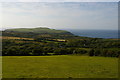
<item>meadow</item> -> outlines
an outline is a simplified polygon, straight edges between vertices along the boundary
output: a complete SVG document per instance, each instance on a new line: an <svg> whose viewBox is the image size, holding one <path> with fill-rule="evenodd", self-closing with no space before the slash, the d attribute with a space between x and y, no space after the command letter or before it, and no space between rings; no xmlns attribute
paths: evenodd
<svg viewBox="0 0 120 80"><path fill-rule="evenodd" d="M70 78L68 77L77 78L117 78L118 76L118 58L110 57L96 57L84 56L66 55L56 55L54 56L3 56L2 59L2 66L3 78Z"/></svg>
<svg viewBox="0 0 120 80"><path fill-rule="evenodd" d="M2 77L2 57L0 55L0 80Z"/></svg>

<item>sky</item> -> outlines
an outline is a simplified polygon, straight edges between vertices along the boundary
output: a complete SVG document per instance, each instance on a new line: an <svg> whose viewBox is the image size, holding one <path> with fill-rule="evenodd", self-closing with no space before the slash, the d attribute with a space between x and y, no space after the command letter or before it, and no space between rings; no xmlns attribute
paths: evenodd
<svg viewBox="0 0 120 80"><path fill-rule="evenodd" d="M116 2L112 2L113 0L110 0L111 2L58 2L55 0L53 0L57 2L37 2L41 0L36 0L36 2L32 2L34 0L24 0L27 2L23 2L23 0L22 0L15 0L20 2L7 2L7 0L6 1L6 2L1 3L0 6L1 13L0 14L2 18L0 18L1 20L0 26L2 26L0 29L19 28L28 28L41 27L45 27L57 29L92 29L113 30L117 30L118 28L118 3ZM62 1L66 1L68 0L64 0ZM85 0L88 1L90 0ZM94 1L96 0L91 0ZM46 1L48 0L44 0ZM77 1L79 0L75 0ZM84 0L80 0L82 1Z"/></svg>
<svg viewBox="0 0 120 80"><path fill-rule="evenodd" d="M0 0L0 2L116 2L120 1L120 0Z"/></svg>

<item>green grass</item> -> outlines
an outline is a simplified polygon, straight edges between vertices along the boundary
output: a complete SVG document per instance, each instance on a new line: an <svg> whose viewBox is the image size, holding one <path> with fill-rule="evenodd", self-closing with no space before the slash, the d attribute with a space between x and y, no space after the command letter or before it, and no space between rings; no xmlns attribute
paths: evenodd
<svg viewBox="0 0 120 80"><path fill-rule="evenodd" d="M8 29L5 31L11 31L24 32L28 32L41 33L55 33L53 34L58 33L68 33L68 31L62 30L58 30L47 28L19 28L17 29Z"/></svg>
<svg viewBox="0 0 120 80"><path fill-rule="evenodd" d="M2 77L2 57L0 55L0 80Z"/></svg>
<svg viewBox="0 0 120 80"><path fill-rule="evenodd" d="M118 58L98 57L79 56L78 56L63 55L61 56L4 56L3 59L3 78L66 78L70 77L77 78L117 78L118 72Z"/></svg>

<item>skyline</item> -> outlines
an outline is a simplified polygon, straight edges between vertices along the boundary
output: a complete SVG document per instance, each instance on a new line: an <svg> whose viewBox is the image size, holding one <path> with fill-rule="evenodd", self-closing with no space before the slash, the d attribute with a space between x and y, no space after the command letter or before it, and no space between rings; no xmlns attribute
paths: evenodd
<svg viewBox="0 0 120 80"><path fill-rule="evenodd" d="M4 27L1 29L18 28L29 28L40 27L40 26L52 28L57 29L103 29L107 30L108 29L113 30L113 29L117 30L118 28L118 6L117 2L79 2L53 2L49 3L45 2L21 2L9 3L5 2L7 3L2 3L2 24L0 24Z"/></svg>

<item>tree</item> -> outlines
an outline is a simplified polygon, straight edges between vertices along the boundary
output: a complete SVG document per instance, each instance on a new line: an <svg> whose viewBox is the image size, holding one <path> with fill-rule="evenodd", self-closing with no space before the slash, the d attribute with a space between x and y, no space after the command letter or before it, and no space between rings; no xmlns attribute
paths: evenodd
<svg viewBox="0 0 120 80"><path fill-rule="evenodd" d="M94 49L91 49L89 52L89 56L94 56Z"/></svg>
<svg viewBox="0 0 120 80"><path fill-rule="evenodd" d="M16 46L12 46L8 48L6 52L6 55L13 56L21 55L19 53L19 51L20 51L18 47Z"/></svg>
<svg viewBox="0 0 120 80"><path fill-rule="evenodd" d="M43 48L39 46L34 46L33 50L32 51L33 55L35 56L44 55L43 52Z"/></svg>
<svg viewBox="0 0 120 80"><path fill-rule="evenodd" d="M78 49L75 49L76 54L84 54L88 52L86 50L77 48Z"/></svg>
<svg viewBox="0 0 120 80"><path fill-rule="evenodd" d="M94 55L97 56L99 56L101 53L100 49L95 49L94 51Z"/></svg>

